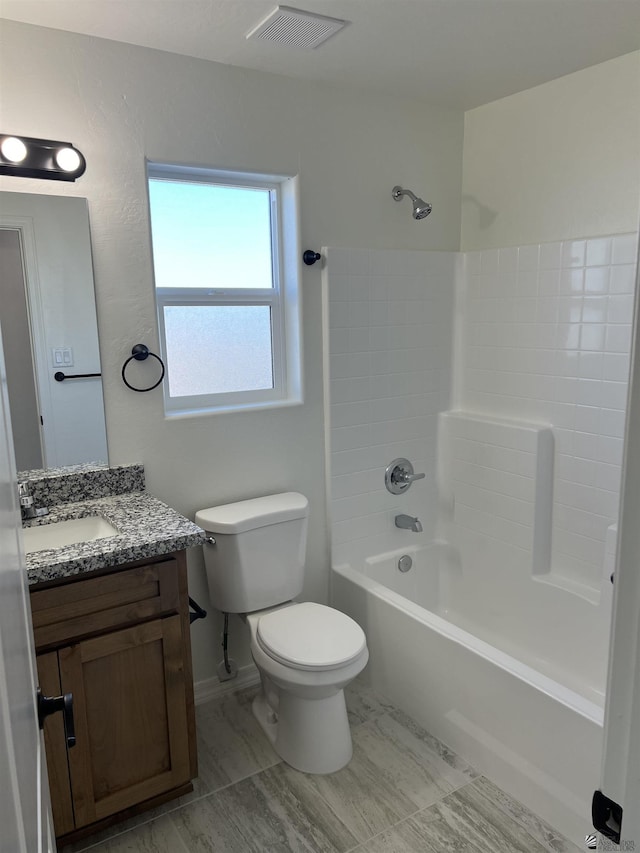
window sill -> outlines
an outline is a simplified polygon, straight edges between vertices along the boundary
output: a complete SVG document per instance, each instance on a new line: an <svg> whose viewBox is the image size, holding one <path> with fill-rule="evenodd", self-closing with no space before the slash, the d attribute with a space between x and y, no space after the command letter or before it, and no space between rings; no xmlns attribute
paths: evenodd
<svg viewBox="0 0 640 853"><path fill-rule="evenodd" d="M185 410L178 410L164 413L167 420L176 420L201 417L222 414L244 412L257 412L285 408L302 405L304 400L300 397L281 400L264 402L265 403L248 403L240 405L212 407L208 408Z"/></svg>

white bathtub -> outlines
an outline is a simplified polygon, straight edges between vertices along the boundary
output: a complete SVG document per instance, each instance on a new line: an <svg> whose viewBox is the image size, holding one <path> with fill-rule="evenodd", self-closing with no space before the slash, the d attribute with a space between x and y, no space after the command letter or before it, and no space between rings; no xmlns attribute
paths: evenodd
<svg viewBox="0 0 640 853"><path fill-rule="evenodd" d="M584 678L589 666L575 669L572 658L559 654L548 660L540 651L549 646L544 613L537 614L542 642L532 650L524 618L522 636L514 635L512 618L508 634L500 635L500 625L473 623L473 613L454 606L465 601L464 595L455 596L458 585L446 553L439 545L411 548L367 558L358 566L336 565L332 574L332 604L358 621L366 632L370 654L369 675L373 688L390 699L479 770L581 846L591 826L590 809L592 793L598 785L602 742L603 690L597 666L595 679ZM412 556L413 568L402 574L396 566L403 553ZM478 614L486 615L486 602L479 601ZM549 590L549 602L558 591Z"/></svg>

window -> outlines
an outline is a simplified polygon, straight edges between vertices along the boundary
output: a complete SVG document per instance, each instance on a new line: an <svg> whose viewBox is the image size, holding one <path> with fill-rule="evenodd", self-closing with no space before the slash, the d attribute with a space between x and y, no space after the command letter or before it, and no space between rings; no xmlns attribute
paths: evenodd
<svg viewBox="0 0 640 853"><path fill-rule="evenodd" d="M232 173L161 164L148 164L148 176L153 255L161 347L166 366L164 385L165 412L175 415L301 403L299 260L297 228L297 183L295 178Z"/></svg>

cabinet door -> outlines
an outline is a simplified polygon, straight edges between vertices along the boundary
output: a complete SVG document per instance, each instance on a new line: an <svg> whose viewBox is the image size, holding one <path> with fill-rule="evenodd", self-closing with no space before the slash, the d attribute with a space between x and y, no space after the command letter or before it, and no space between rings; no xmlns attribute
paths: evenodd
<svg viewBox="0 0 640 853"><path fill-rule="evenodd" d="M59 650L60 675L62 691L73 692L77 746L69 752L69 766L76 828L86 825L187 782L190 774L184 663L180 615L175 615L84 641Z"/></svg>
<svg viewBox="0 0 640 853"><path fill-rule="evenodd" d="M44 736L51 801L55 832L59 836L74 829L74 817L72 804L65 734L62 713L57 713L46 718L44 722ZM38 655L36 659L39 685L44 695L51 696L59 696L61 692L57 652L52 652L47 654Z"/></svg>

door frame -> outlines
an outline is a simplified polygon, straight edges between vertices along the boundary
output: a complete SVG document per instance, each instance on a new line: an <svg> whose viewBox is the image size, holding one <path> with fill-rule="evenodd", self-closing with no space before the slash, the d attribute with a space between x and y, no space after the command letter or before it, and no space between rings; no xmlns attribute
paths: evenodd
<svg viewBox="0 0 640 853"><path fill-rule="evenodd" d="M640 704L640 403L640 247L637 266L630 378L626 420L621 498L609 656L600 787L605 796L623 808L621 842L633 843L640 852Z"/></svg>

